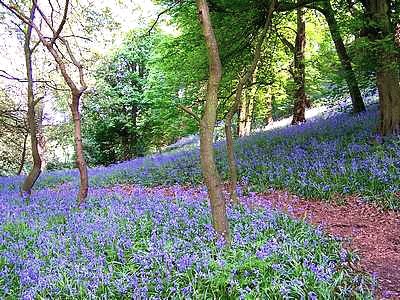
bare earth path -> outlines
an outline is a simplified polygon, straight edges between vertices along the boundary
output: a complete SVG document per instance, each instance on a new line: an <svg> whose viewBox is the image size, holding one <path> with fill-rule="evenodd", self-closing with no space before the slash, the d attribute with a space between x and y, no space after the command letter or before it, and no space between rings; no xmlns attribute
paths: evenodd
<svg viewBox="0 0 400 300"><path fill-rule="evenodd" d="M400 299L400 214L393 212L385 212L374 206L364 203L356 198L346 198L347 205L335 205L324 202L304 200L285 192L276 191L272 191L259 195L262 200L276 208L284 211L297 218L305 218L310 223L321 226L325 231L334 236L342 238L346 241L345 246L358 253L361 258L360 265L363 270L377 277L379 290L379 299Z"/></svg>
<svg viewBox="0 0 400 300"><path fill-rule="evenodd" d="M272 207L276 209L287 213L293 217L300 219L304 219L315 226L319 226L328 233L345 241L345 246L358 254L361 259L359 267L377 278L379 288L377 299L400 299L400 213L382 211L373 205L366 204L356 198L350 197L346 199L346 205L336 205L320 201L305 200L284 191L272 190L266 193L260 194L252 193L248 196L241 199L251 205ZM154 189L169 196L177 196L183 192L192 194L196 193L206 197L205 191L198 188L166 187ZM133 186L122 186L122 190L128 193L132 192ZM147 192L152 193L153 189L149 188Z"/></svg>

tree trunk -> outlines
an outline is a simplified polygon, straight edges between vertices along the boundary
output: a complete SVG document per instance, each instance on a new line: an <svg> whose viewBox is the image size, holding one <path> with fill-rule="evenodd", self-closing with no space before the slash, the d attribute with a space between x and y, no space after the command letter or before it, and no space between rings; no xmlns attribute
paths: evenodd
<svg viewBox="0 0 400 300"><path fill-rule="evenodd" d="M241 107L239 115L239 134L240 132L240 126L242 126L241 117L244 109L247 110L245 105L242 102L242 96L244 87L253 77L261 56L262 46L267 35L268 28L270 24L275 5L275 0L273 0L269 10L264 28L260 36L256 46L252 63L248 68L244 76L240 79L236 90L235 101L226 115L225 122L226 145L230 179L230 196L234 204L238 204L239 201L236 190L238 178L237 169L234 151L232 128L232 121L233 117L240 107Z"/></svg>
<svg viewBox="0 0 400 300"><path fill-rule="evenodd" d="M248 108L247 102L248 98L241 95L241 101L239 105L238 123L237 130L237 135L240 137L246 136L245 135L246 118L247 114L247 106Z"/></svg>
<svg viewBox="0 0 400 300"><path fill-rule="evenodd" d="M37 125L37 132L38 146L39 154L41 158L42 161L41 168L43 172L46 168L47 166L46 151L46 139L44 133L43 123L43 119L44 109L40 102L39 104L38 102L37 113L36 112L37 119L36 117Z"/></svg>
<svg viewBox="0 0 400 300"><path fill-rule="evenodd" d="M29 197L31 193L32 188L37 180L41 173L41 159L39 153L37 135L37 126L35 114L35 108L36 102L34 98L33 82L32 59L32 51L30 47L31 38L32 34L32 26L28 24L26 27L24 47L25 62L28 86L27 89L27 97L28 101L27 106L27 119L31 141L31 149L33 161L33 165L28 175L25 179L23 183L21 188L21 192ZM33 5L30 12L30 20L33 21L36 9L36 5Z"/></svg>
<svg viewBox="0 0 400 300"><path fill-rule="evenodd" d="M305 90L305 56L306 34L305 9L301 7L297 9L297 30L294 53L294 73L293 71L295 86L295 101L293 114L292 125L300 124L306 121L305 117L305 113L306 107L309 107L309 102Z"/></svg>
<svg viewBox="0 0 400 300"><path fill-rule="evenodd" d="M273 124L274 120L273 119L273 105L272 107L274 100L275 102L275 96L273 95L268 95L267 100L267 104L266 102L267 109L265 119L265 125L268 125Z"/></svg>
<svg viewBox="0 0 400 300"><path fill-rule="evenodd" d="M131 112L132 124L133 122L132 127L134 128L134 132L131 135L131 143L133 147L133 152L135 156L136 157L140 155L142 153L139 153L138 140L138 132L137 127L138 113L139 111L137 105L135 104L132 108Z"/></svg>
<svg viewBox="0 0 400 300"><path fill-rule="evenodd" d="M239 200L237 194L236 188L237 186L238 176L235 156L234 151L234 146L232 128L232 118L226 118L225 123L226 146L229 171L230 180L229 187L230 197L234 205L235 205L239 204Z"/></svg>
<svg viewBox="0 0 400 300"><path fill-rule="evenodd" d="M352 101L352 107L353 113L357 113L362 112L366 110L365 106L359 87L356 77L351 64L351 60L348 54L341 36L337 22L335 18L334 12L331 6L330 0L324 2L325 6L322 12L324 15L329 27L330 31L342 68L342 73L345 79L348 86Z"/></svg>
<svg viewBox="0 0 400 300"><path fill-rule="evenodd" d="M375 0L368 0L366 3L367 19L369 19L370 28L368 28L368 38L377 44L377 49L376 57L378 58L376 71L377 85L379 92L380 114L380 130L383 135L400 134L400 93L398 63L398 49L395 49L395 33L390 18L390 9L387 1Z"/></svg>
<svg viewBox="0 0 400 300"><path fill-rule="evenodd" d="M27 141L29 134L25 134L24 138L22 151L21 156L20 164L17 173L17 175L21 175L23 168L25 164L26 158L26 153Z"/></svg>
<svg viewBox="0 0 400 300"><path fill-rule="evenodd" d="M206 0L196 0L201 25L208 53L209 69L209 76L206 99L203 115L200 122L200 157L202 170L205 183L207 187L210 200L211 211L214 229L217 233L226 243L230 244L230 235L225 200L222 191L219 175L217 170L214 156L213 141L214 131L218 101L218 90L222 75L222 69L217 41L213 29L209 12L208 4Z"/></svg>
<svg viewBox="0 0 400 300"><path fill-rule="evenodd" d="M78 204L79 206L83 203L86 198L88 194L88 171L86 163L84 156L84 152L82 140L81 129L81 118L79 110L79 104L82 93L72 93L72 101L70 105L72 115L74 124L74 133L76 153L76 164L80 174L80 184L78 196Z"/></svg>
<svg viewBox="0 0 400 300"><path fill-rule="evenodd" d="M255 101L256 97L257 89L256 85L253 85L252 87L250 91L248 91L247 96L248 100L247 101L246 116L244 130L244 136L248 136L250 135L252 126L254 109ZM253 74L253 79L252 84L254 84L255 81L256 83L256 70Z"/></svg>
<svg viewBox="0 0 400 300"><path fill-rule="evenodd" d="M394 134L399 136L400 132L400 92L399 81L400 79L397 70L393 70L398 64L397 59L389 55L381 58L380 63L390 65L389 67L378 70L377 75L377 84L379 92L380 116L380 128L381 134L385 136Z"/></svg>

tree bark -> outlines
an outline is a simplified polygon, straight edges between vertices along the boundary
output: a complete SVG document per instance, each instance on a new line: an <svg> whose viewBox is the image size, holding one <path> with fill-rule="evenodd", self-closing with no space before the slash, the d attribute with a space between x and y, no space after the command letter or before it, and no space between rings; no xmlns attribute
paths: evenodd
<svg viewBox="0 0 400 300"><path fill-rule="evenodd" d="M371 41L377 44L377 64L376 77L379 94L380 112L380 130L382 135L400 134L400 87L399 82L400 80L398 68L398 50L395 45L395 30L391 23L390 14L390 8L387 1L377 0L366 0L364 4L367 14L367 18L369 26L368 31L368 36ZM389 45L387 41L391 41Z"/></svg>
<svg viewBox="0 0 400 300"><path fill-rule="evenodd" d="M26 158L26 153L27 141L29 134L25 134L24 138L22 151L21 156L20 164L17 173L17 175L21 175L23 168L25 164Z"/></svg>
<svg viewBox="0 0 400 300"><path fill-rule="evenodd" d="M46 170L47 165L46 152L46 138L44 134L43 120L44 114L44 109L42 104L38 102L36 110L37 134L38 146L39 154L41 158L42 162L41 167L42 171Z"/></svg>
<svg viewBox="0 0 400 300"><path fill-rule="evenodd" d="M236 190L238 178L236 162L233 145L232 122L233 117L237 111L240 106L242 106L241 111L239 115L239 128L242 124L240 119L241 119L242 110L246 109L242 102L242 98L243 90L246 84L251 80L256 69L261 56L262 46L267 35L268 30L271 20L272 16L275 6L275 0L272 0L271 6L267 15L265 25L263 30L260 36L255 49L254 56L251 64L243 77L239 81L236 91L235 100L228 112L225 119L225 125L226 143L228 163L229 168L230 180L229 190L231 199L235 205L239 203L239 202Z"/></svg>
<svg viewBox="0 0 400 300"><path fill-rule="evenodd" d="M256 99L257 87L254 83L256 82L256 77L257 69L253 74L253 81L250 83L253 85L250 90L246 91L247 97L245 122L244 129L244 136L248 136L250 135L253 121L254 108Z"/></svg>
<svg viewBox="0 0 400 300"><path fill-rule="evenodd" d="M324 9L321 11L324 15L330 30L331 36L336 48L337 54L341 63L342 73L346 81L351 96L353 113L357 113L362 112L366 110L365 106L360 90L357 79L352 67L350 58L345 47L333 10L331 6L330 0L324 1Z"/></svg>
<svg viewBox="0 0 400 300"><path fill-rule="evenodd" d="M76 164L80 174L80 184L78 196L78 204L79 206L83 203L86 198L88 194L88 171L86 161L85 162L83 147L81 131L81 118L79 110L79 104L82 93L72 93L72 101L70 107L73 119L74 125L74 133L76 152Z"/></svg>
<svg viewBox="0 0 400 300"><path fill-rule="evenodd" d="M209 65L209 77L205 105L203 115L200 122L200 158L202 171L205 183L207 187L210 200L211 211L214 229L220 237L228 244L230 243L230 235L225 200L223 194L220 180L214 157L213 140L214 131L218 101L218 90L222 75L222 69L217 41L214 32L209 12L208 4L206 0L196 0L201 25L207 49Z"/></svg>
<svg viewBox="0 0 400 300"><path fill-rule="evenodd" d="M41 173L41 159L39 153L37 134L37 125L36 120L35 107L37 103L34 97L33 80L32 57L32 49L30 48L32 32L32 25L28 24L27 23L26 28L24 46L24 50L26 70L28 86L27 87L27 119L31 141L31 149L33 161L33 165L28 175L25 179L23 183L21 188L21 192L29 197L31 193L32 188L37 180ZM33 4L30 11L30 20L32 23L35 16L36 7L35 4Z"/></svg>
<svg viewBox="0 0 400 300"><path fill-rule="evenodd" d="M240 101L238 111L239 111L238 118L237 135L240 137L244 137L246 134L246 123L248 112L248 101L249 99L245 94L243 98L243 87L241 92Z"/></svg>
<svg viewBox="0 0 400 300"><path fill-rule="evenodd" d="M268 94L266 102L266 107L267 109L265 117L265 125L269 125L274 123L273 116L273 104L275 100L275 96L273 95Z"/></svg>
<svg viewBox="0 0 400 300"><path fill-rule="evenodd" d="M293 114L292 125L296 125L302 123L306 121L305 117L305 113L306 107L309 107L309 102L305 90L305 54L306 36L306 32L305 9L301 7L297 9L297 31L294 52L294 70L293 75L296 89L295 92L295 101Z"/></svg>

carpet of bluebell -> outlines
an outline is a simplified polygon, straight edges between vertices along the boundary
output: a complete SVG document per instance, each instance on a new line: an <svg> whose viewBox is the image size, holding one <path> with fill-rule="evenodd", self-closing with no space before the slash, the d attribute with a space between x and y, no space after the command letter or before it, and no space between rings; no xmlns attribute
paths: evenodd
<svg viewBox="0 0 400 300"><path fill-rule="evenodd" d="M370 298L370 279L348 267L356 257L341 248L340 242L326 236L319 230L267 208L261 209L251 209L245 206L228 210L232 232L232 246L226 249L216 238L211 225L205 191L194 194L179 187L174 187L174 196L168 196L155 188L151 193L140 187L135 187L130 195L119 189L92 189L85 207L76 209L76 190L65 185L56 189L44 189L35 193L27 204L16 192L1 193L0 201L0 298L5 299L183 299L278 299L282 298L309 299Z"/></svg>
<svg viewBox="0 0 400 300"><path fill-rule="evenodd" d="M74 299L164 299L169 298L180 299L269 299L291 298L296 299L371 299L370 279L352 269L355 256L343 250L340 243L303 222L294 220L269 208L249 209L245 205L228 211L232 233L232 247L226 248L215 242L205 192L191 193L178 185L201 185L201 177L198 149L157 155L125 162L111 166L94 168L89 170L91 190L86 206L80 209L76 209L77 170L69 170L44 173L40 178L29 202L21 199L18 192L23 177L0 177L0 299L46 299L51 298ZM399 209L400 169L400 144L398 139L388 139L380 143L374 134L378 111L371 106L368 112L357 116L331 112L299 126L279 128L238 140L235 146L242 188L245 193L266 190L271 187L284 188L301 196L329 199L337 199L344 195L358 195L385 208ZM216 143L217 161L223 177L228 178L223 143ZM114 186L128 184L136 184L132 194L127 194ZM156 186L175 186L175 196L168 196ZM144 186L153 186L150 194Z"/></svg>
<svg viewBox="0 0 400 300"><path fill-rule="evenodd" d="M260 192L272 187L286 189L300 196L311 198L341 200L343 195L357 195L384 208L396 210L400 209L400 142L399 138L387 139L382 143L376 133L378 113L376 107L370 106L368 112L356 115L332 111L313 119L302 125L279 128L255 134L249 137L237 140L235 149L241 183L250 190ZM161 154L150 157L137 159L105 167L90 169L90 186L101 187L124 183L139 184L143 186L152 186L180 184L185 185L198 185L202 183L202 179L199 158L199 149ZM78 178L76 170L69 170L43 174L37 184L38 188L53 187L66 182L73 182L76 186ZM228 179L227 163L224 142L216 143L217 163L223 178ZM17 190L23 177L0 178L0 190Z"/></svg>

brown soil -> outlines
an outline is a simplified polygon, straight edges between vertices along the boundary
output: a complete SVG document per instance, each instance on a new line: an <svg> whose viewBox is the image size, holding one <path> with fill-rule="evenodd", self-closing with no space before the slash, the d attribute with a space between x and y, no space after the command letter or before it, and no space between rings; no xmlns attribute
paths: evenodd
<svg viewBox="0 0 400 300"><path fill-rule="evenodd" d="M379 289L377 299L400 299L400 213L383 211L373 205L364 203L356 197L349 197L345 199L345 205L335 205L327 202L305 200L282 191L270 191L259 196L267 203L280 210L284 211L297 218L304 218L309 222L315 225L320 225L325 231L334 236L339 237L345 240L345 246L359 254L361 259L360 264L361 268L365 271L377 277Z"/></svg>

